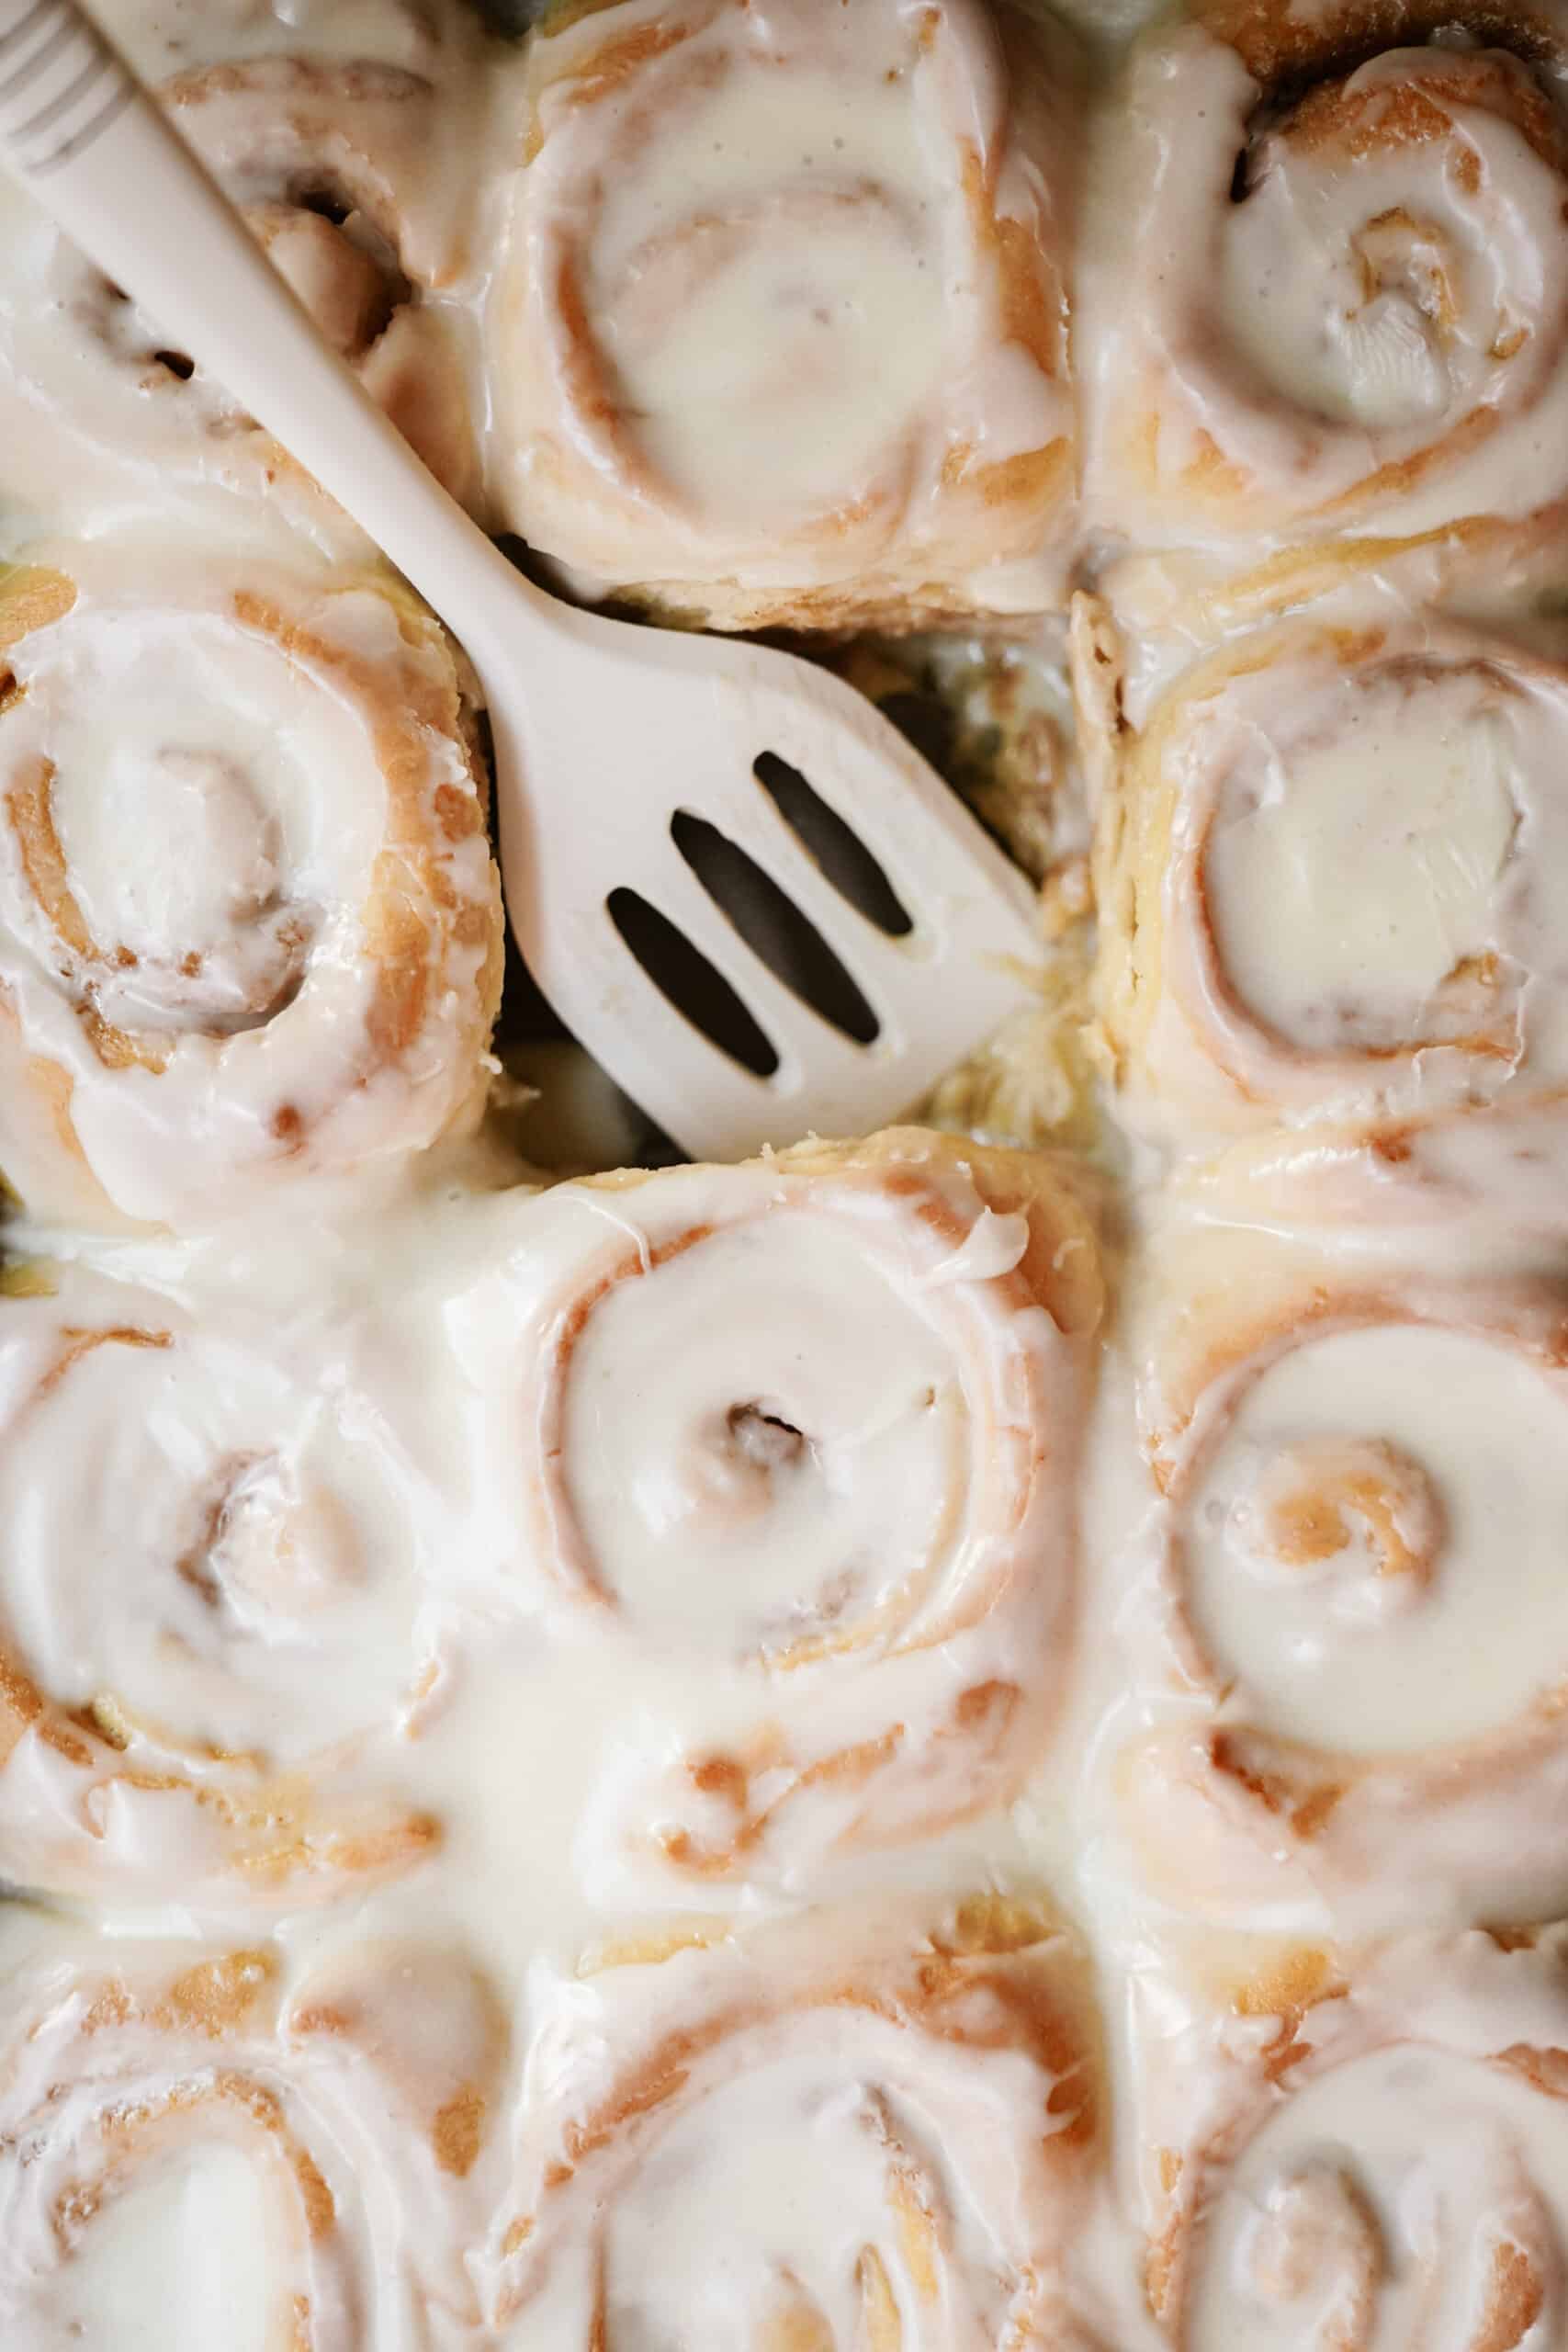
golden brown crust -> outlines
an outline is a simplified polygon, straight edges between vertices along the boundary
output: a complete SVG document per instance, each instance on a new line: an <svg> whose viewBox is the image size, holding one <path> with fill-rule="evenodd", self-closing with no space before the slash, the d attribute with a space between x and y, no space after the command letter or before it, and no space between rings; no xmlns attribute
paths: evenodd
<svg viewBox="0 0 1568 2352"><path fill-rule="evenodd" d="M1235 49L1256 78L1268 87L1348 71L1363 59L1394 47L1420 45L1438 32L1460 28L1475 40L1534 61L1557 59L1562 52L1562 12L1549 5L1532 6L1531 0L1334 0L1327 6L1297 8L1281 0L1193 0L1190 13L1203 28Z"/></svg>

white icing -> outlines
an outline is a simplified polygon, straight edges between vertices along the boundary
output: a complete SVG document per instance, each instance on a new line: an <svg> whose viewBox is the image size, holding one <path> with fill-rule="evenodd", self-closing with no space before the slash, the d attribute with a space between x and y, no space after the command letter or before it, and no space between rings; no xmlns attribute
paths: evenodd
<svg viewBox="0 0 1568 2352"><path fill-rule="evenodd" d="M1273 749L1260 786L1232 773L1222 794L1204 861L1224 977L1252 1013L1290 1044L1318 1053L1346 1046L1379 1049L1442 1037L1446 1023L1429 1011L1456 967L1502 949L1499 899L1522 814L1508 716L1462 681L1438 679L1427 690L1388 695L1384 710L1375 696L1348 735L1319 751L1308 740L1297 753Z"/></svg>
<svg viewBox="0 0 1568 2352"><path fill-rule="evenodd" d="M431 1504L376 1398L332 1368L332 1386L312 1376L308 1347L186 1315L171 1298L66 1273L52 1297L0 1302L0 1604L8 1648L42 1689L73 1711L107 1700L152 1752L187 1759L237 1750L287 1770L351 1736L396 1725L430 1661L420 1626L420 1579Z"/></svg>
<svg viewBox="0 0 1568 2352"><path fill-rule="evenodd" d="M1031 2092L1029 2062L1002 2053L976 2066L971 2060L922 2065L911 2094L900 2080L891 2101L866 2083L890 2069L897 2082L905 2071L897 2026L827 2017L779 2037L784 2047L717 2089L700 2112L675 2119L642 2162L636 2188L610 2210L604 2286L612 2335L626 2345L664 2342L684 2328L739 2337L793 2293L823 2316L830 2343L852 2344L863 2302L856 2266L874 2246L886 2269L908 2342L950 2342L957 2314L942 2313L934 2334L897 2238L897 2213L890 2197L898 2152L937 2165L954 2216L950 2257L977 2276L1007 2278L1009 2248L1030 2235L1010 2119ZM944 2109L955 2093L976 2111L958 2170L942 2143ZM973 2316L988 2332L1001 2315L980 2312ZM716 2262L716 2222L723 2229L724 2255Z"/></svg>
<svg viewBox="0 0 1568 2352"><path fill-rule="evenodd" d="M488 1027L482 992L497 891L464 743L412 718L407 697L423 690L439 707L446 651L429 629L411 643L389 601L351 576L154 555L146 545L126 543L62 553L77 601L63 616L30 629L6 656L17 688L0 718L0 987L15 1024L12 1118L0 1112L0 1159L17 1188L47 1200L71 1175L41 1165L49 1126L26 1102L43 1067L60 1073L86 1170L114 1208L138 1219L193 1221L238 1207L298 1166L333 1167L430 1141L471 1099ZM429 962L429 994L406 1041L384 1004L375 898L384 890L422 932L399 955ZM69 903L62 913L36 836L39 820L51 836ZM133 1051L96 1042L95 1020L141 1042ZM467 809L466 831L454 827L443 796Z"/></svg>
<svg viewBox="0 0 1568 2352"><path fill-rule="evenodd" d="M1562 2184L1568 2150L1568 2109L1500 2065L1409 2041L1332 2068L1297 2090L1249 2142L1213 2193L1200 2236L1196 2281L1182 2340L1196 2352L1220 2352L1244 2336L1259 2352L1300 2352L1334 2344L1351 2351L1424 2341L1458 2352L1497 2342L1532 2352L1559 2341L1566 2315L1568 2202Z"/></svg>
<svg viewBox="0 0 1568 2352"><path fill-rule="evenodd" d="M1133 956L1154 959L1148 1023L1129 1077L1129 1112L1190 1150L1235 1129L1438 1113L1500 1098L1523 1105L1559 1089L1568 1075L1568 993L1560 876L1568 867L1568 806L1560 788L1568 676L1561 662L1490 636L1415 621L1338 630L1286 623L1229 675L1178 680L1154 715L1133 793L1169 803L1169 833L1148 846Z"/></svg>
<svg viewBox="0 0 1568 2352"><path fill-rule="evenodd" d="M1305 96L1276 107L1234 49L1193 25L1140 43L1128 75L1118 153L1122 208L1104 213L1115 256L1086 284L1087 359L1094 381L1089 483L1095 514L1145 543L1373 527L1403 537L1472 515L1523 517L1563 492L1564 478L1550 458L1568 414L1568 271L1559 233L1566 148L1557 76L1501 51L1461 45L1392 48L1342 78L1308 76Z"/></svg>
<svg viewBox="0 0 1568 2352"><path fill-rule="evenodd" d="M152 1296L177 1339L168 1362L98 1351L40 1401L1 1341L0 1601L50 1691L80 1705L107 1684L181 1752L220 1738L265 1748L333 1796L432 1815L440 1832L414 1874L236 1884L225 1825L203 1804L132 1785L118 1749L85 1775L34 1728L0 1766L0 1869L86 1899L86 1957L266 1906L281 1976L276 2003L222 2041L80 2033L80 1997L0 1999L0 2340L294 2350L288 2297L313 2297L311 2351L581 2343L595 2246L604 2254L616 2352L698 2333L799 2352L865 2334L852 2258L875 2247L909 2346L995 2344L1012 2267L1036 2259L1048 2292L1076 2261L1105 2309L1050 2311L1042 2339L1085 2352L1168 2342L1145 2307L1133 2199L1079 2172L1066 2197L1040 2182L1052 2085L1007 2037L981 2053L922 2041L892 2017L784 2004L730 2062L719 2045L688 2103L586 2169L565 2227L500 2258L492 2234L532 2161L646 2045L661 2007L709 2025L736 1987L725 1949L637 1972L622 2000L582 1956L717 1914L746 1952L766 1912L795 1913L813 1966L832 1961L896 1897L908 1906L866 1980L886 1991L942 1901L1043 1878L1084 1918L1095 1950L1119 2157L1146 2166L1156 2148L1196 2152L1218 2087L1277 2023L1222 2000L1175 2120L1155 2115L1134 2063L1203 2012L1172 1956L1197 1917L1314 1930L1535 1913L1560 1898L1568 1766L1510 1744L1514 1711L1561 1679L1555 1383L1498 1339L1426 1324L1305 1338L1240 1400L1200 1495L1160 1506L1134 1438L1134 1308L1151 1284L1180 1288L1193 1263L1192 1227L1150 1228L1159 1176L1119 1168L1133 1262L1081 1475L1088 1351L1010 1299L1028 1227L983 1207L956 1179L952 1232L917 1231L897 1209L785 1206L768 1170L486 1197L491 1170L455 1156L396 1164L446 1118L367 1089L354 1144L390 1162L296 1193L219 1189L235 1216L175 1241L64 1238L86 1262L15 1319L85 1321L107 1269ZM915 11L744 11L781 41L807 24L838 71L793 61L794 97L737 82L708 100L722 153L654 123L637 170L584 119L514 180L527 71L491 52L482 89L464 90L465 21L443 8L121 10L143 68L162 77L213 56L375 57L438 96L416 154L381 147L410 242L419 314L460 334L483 311L496 352L491 458L514 512L545 513L536 461L535 257L567 219L561 185L608 169L592 302L644 410L654 488L566 497L538 537L611 575L1030 606L1046 593L1043 517L998 561L994 523L945 541L941 460L955 432L1006 459L1062 430L1062 383L999 344L954 201L956 130L1000 159L999 205L1060 255L1075 125L1043 146L976 12L951 7L918 107L878 79ZM263 648L224 646L210 560L189 556L193 610L151 616L214 478L231 485L220 529L244 585L288 512L342 543L207 387L130 381L152 322L105 309L37 216L8 199L0 239L0 492L7 546L30 505L102 544L77 671L33 676L0 740L49 718L62 845L93 933L137 954L105 980L117 1018L186 1040L194 980L160 946L209 944L200 983L245 1039L245 1007L276 985L280 887L318 906L346 890L380 835L356 720L329 695L313 718ZM1554 902L1560 673L1495 655L1506 688L1455 666L1431 696L1370 692L1344 757L1299 718L1310 681L1281 672L1239 706L1207 839L1224 974L1259 1099L1301 1116L1362 1102L1367 1047L1427 1023L1421 1107L1566 1071ZM1506 126L1484 125L1485 201L1477 208L1422 160L1422 201L1454 233L1461 331L1432 333L1426 232L1380 257L1371 298L1325 315L1277 290L1287 277L1337 288L1359 200L1269 140L1220 259L1187 208L1228 185L1235 68L1183 45L1181 71L1134 101L1162 153L1151 179L1124 143L1079 288L1124 333L1092 356L1095 429L1130 356L1194 289L1226 333L1167 346L1259 483L1219 536L1277 528L1517 377L1523 398L1458 467L1377 509L1375 527L1533 509L1559 489L1555 178ZM1439 2012L1400 2051L1269 2094L1230 2185L1215 2180L1185 2348L1320 2345L1355 2278L1363 2194L1400 2266L1384 2282L1375 2345L1403 2347L1429 2256L1442 2287L1431 2352L1473 2352L1476 2291L1502 2221L1548 2282L1519 2352L1562 2330L1557 2109L1489 2064L1450 1949L1417 1945L1402 1965ZM276 2087L336 2205L331 2241L303 2246L294 2194L243 2110L178 2120L65 2250L46 2218L105 2103L238 2066ZM345 2058L289 2022L326 2012L368 1939L438 1927L479 1952L516 2009L515 2060L463 2066L410 2102L388 2072L444 2044L442 1983L421 1972ZM1346 1800L1332 1856L1262 1815L1243 1834L1190 1768L1214 1721L1350 1745L1384 1795ZM212 1200L187 1095L124 1125L73 1046L89 1157L147 1215ZM197 1469L261 1422L268 1460L227 1488L231 1521L212 1547L223 1638L207 1601L147 1578ZM1538 1229L1560 1221L1551 1134L1472 1122L1422 1131L1421 1160L1450 1190L1492 1201L1510 1154L1528 1160ZM1281 1563L1257 1515L1286 1510L1317 1485L1382 1480L1397 1543L1431 1573L1384 1573L1389 1532L1352 1508L1325 1561ZM516 2163L472 2196L423 2157L453 2085L483 2081ZM952 2215L941 2296L891 2215L883 2094ZM1509 1053L1446 1060L1434 991L1457 961L1495 951ZM272 250L345 341L366 279L310 214L271 224ZM1231 1678L1172 1688L1167 1579L1144 1577L1174 1511L1194 1562L1199 1626ZM692 208L776 210L806 231L739 243L712 277L670 298ZM247 202L279 201L279 167L252 96L208 115L209 152ZM789 542L801 512L863 487L919 414L865 534L837 550ZM1392 1265L1408 1240L1333 1191L1337 1227L1322 1283ZM820 127L880 193L824 217L794 152ZM446 1107L470 964L452 967L417 1076ZM346 944L302 1069L325 1092L364 959ZM1496 1781L1404 1770L1429 1741L1498 1736L1508 1761ZM1144 1849L1131 1853L1111 1792L1129 1740L1163 1741L1145 1792ZM563 1398L558 1455L539 1443L561 1315L596 1283ZM1506 2037L1562 2047L1561 2008L1511 1977L1500 1994ZM336 607L333 644L374 660L389 642L380 599ZM134 593L106 553L127 509L156 516ZM736 1853L737 1803L691 1768L740 1759L758 1835ZM854 1645L784 1668L779 1627L849 1627ZM1016 1721L963 1722L966 1694L1004 1682L1021 1693ZM1506 304L1540 323L1506 363L1482 338ZM1514 1235L1466 1227L1483 1302ZM36 944L24 985L50 1035L64 1021ZM491 227L461 260L470 180L494 198ZM1385 161L1359 187L1384 209L1410 184ZM1212 1335L1251 1305L1256 1261L1241 1265ZM488 2332L470 2303L507 2287L528 2296ZM489 887L481 852L451 869L468 904ZM1126 520L1126 483L1100 477L1100 519ZM1190 447L1180 399L1160 395L1161 434ZM28 1940L21 1907L0 1914L0 1956ZM660 1253L672 1231L716 1224L682 1258ZM514 239L493 289L483 282L504 218ZM864 1775L810 1777L859 1747ZM660 1840L678 1831L705 1859L683 1867Z"/></svg>
<svg viewBox="0 0 1568 2352"><path fill-rule="evenodd" d="M519 2134L508 2217L484 2266L508 2347L532 2341L661 2345L695 2327L705 2336L851 2347L893 2319L909 2346L984 2346L1017 2332L1076 2345L1067 2268L1094 2163L1070 2007L1036 2041L1026 2019L1045 2018L1062 1992L1051 1946L1016 1963L1019 2012L1008 2007L1008 1962L993 1984L984 1961L924 1992L887 1954L868 1956L897 2000L876 2005L855 1992L868 1958L852 1940L828 1991L786 1943L753 1964L724 1953L687 1954L658 1970L618 1971L568 1996L542 1982L536 2109ZM604 2113L604 2122L579 2147L566 2119ZM678 2075L660 2061L666 2047L683 2053ZM529 2224L515 2249L513 2222Z"/></svg>
<svg viewBox="0 0 1568 2352"><path fill-rule="evenodd" d="M1071 1471L1081 1427L1082 1352L1010 1279L1028 1233L1021 1216L991 1217L958 1164L910 1172L932 1191L911 1200L877 1175L798 1173L769 1166L672 1171L615 1193L568 1186L494 1227L491 1261L446 1311L478 1401L474 1485L493 1501L469 1544L513 1606L537 1611L587 1668L606 1706L596 1785L576 1835L580 1864L606 1893L711 1904L741 1877L797 1879L803 1867L854 1837L905 1838L1016 1773L1020 1746L1047 1737L1074 1601ZM746 1780L693 1778L705 1759L730 1759ZM674 1871L659 1849L675 1836Z"/></svg>
<svg viewBox="0 0 1568 2352"><path fill-rule="evenodd" d="M1568 1519L1568 1390L1495 1338L1396 1323L1306 1338L1247 1380L1182 1498L1180 1545L1195 1629L1223 1677L1238 1680L1249 1719L1283 1736L1363 1757L1393 1756L1499 1731L1558 1689L1568 1668L1568 1600L1561 1572L1561 1529Z"/></svg>
<svg viewBox="0 0 1568 2352"><path fill-rule="evenodd" d="M145 2177L109 2199L83 2235L51 2319L59 2341L112 2342L125 2352L206 2352L218 2334L236 2352L271 2352L283 2314L277 2283L279 2250L288 2241L287 2221L271 2209L265 2181L219 2132L198 2152L186 2148L144 2166ZM169 2282L178 2279L180 2291L171 2299Z"/></svg>
<svg viewBox="0 0 1568 2352"><path fill-rule="evenodd" d="M823 1219L804 1219L771 1251L757 1229L735 1227L660 1267L646 1283L622 1283L595 1311L577 1349L562 1430L569 1501L596 1568L622 1607L654 1634L743 1655L831 1628L840 1611L874 1611L926 1573L933 1552L948 1548L953 1494L962 1509L969 1410L938 1338L888 1288L852 1230L838 1235ZM734 1338L718 1308L743 1296L760 1344L748 1363L755 1395L737 1396ZM823 1360L816 1335L842 1317L842 1337L830 1363Z"/></svg>
<svg viewBox="0 0 1568 2352"><path fill-rule="evenodd" d="M944 288L921 210L962 201L954 184L930 186L919 125L897 83L801 71L764 106L739 106L732 93L700 101L679 141L654 144L646 168L607 190L582 289L599 341L653 467L679 497L720 531L774 528L796 513L832 513L844 483L880 470L886 442L930 397L942 359ZM796 210L779 201L776 189L795 171L807 175Z"/></svg>
<svg viewBox="0 0 1568 2352"><path fill-rule="evenodd" d="M218 2339L249 2352L344 2352L362 2342L393 2352L432 2352L470 2338L476 2314L458 2249L482 2219L485 2124L499 2044L488 2038L483 1988L448 1954L414 1946L364 1950L352 1963L305 1974L286 2004L274 1958L176 1947L96 1959L57 1936L58 1956L10 1987L11 2007L28 2025L0 2076L0 2320L16 2352L48 2352L70 2341L196 2349ZM455 2142L441 2135L451 2099L479 2101L476 2122ZM408 2025L413 1997L420 2047L390 2038Z"/></svg>
<svg viewBox="0 0 1568 2352"><path fill-rule="evenodd" d="M908 587L938 602L1037 608L1049 594L1046 547L1066 483L1070 434L1059 271L1074 180L1066 70L1040 30L1009 36L1013 87L998 34L968 0L916 12L882 0L825 12L807 0L771 0L765 10L633 0L608 17L592 13L538 43L529 77L530 158L509 197L508 246L489 317L494 368L491 458L498 502L515 528L579 571L606 580L685 582L723 614L738 592L760 610L840 584L865 602ZM1060 463L1044 489L1003 487L989 469L1037 463L1054 447ZM1000 247L978 204L1007 224L1013 244ZM1032 286L1010 294L1004 273L1023 269Z"/></svg>

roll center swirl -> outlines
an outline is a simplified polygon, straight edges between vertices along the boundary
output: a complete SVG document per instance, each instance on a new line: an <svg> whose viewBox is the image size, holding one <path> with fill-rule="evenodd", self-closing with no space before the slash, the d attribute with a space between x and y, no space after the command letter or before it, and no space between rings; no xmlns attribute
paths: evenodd
<svg viewBox="0 0 1568 2352"><path fill-rule="evenodd" d="M1325 1434L1289 1443L1259 1464L1255 1480L1233 1502L1226 1525L1226 1540L1247 1568L1264 1577L1310 1580L1322 1590L1331 1613L1348 1624L1378 1623L1416 1602L1427 1592L1437 1572L1445 1529L1445 1510L1431 1479L1420 1464L1395 1445L1376 1439Z"/></svg>
<svg viewBox="0 0 1568 2352"><path fill-rule="evenodd" d="M52 845L61 867L55 926L100 998L125 1027L201 1028L223 1035L263 1024L282 1010L299 990L312 928L309 916L292 904L282 825L243 763L216 749L160 741L144 748L132 741L117 747L86 790L73 771L53 771L34 819L45 854Z"/></svg>

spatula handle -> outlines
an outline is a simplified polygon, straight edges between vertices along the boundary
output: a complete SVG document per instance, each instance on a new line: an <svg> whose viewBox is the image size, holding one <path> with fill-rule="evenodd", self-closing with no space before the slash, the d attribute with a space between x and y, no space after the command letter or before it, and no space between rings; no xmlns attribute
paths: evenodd
<svg viewBox="0 0 1568 2352"><path fill-rule="evenodd" d="M513 601L525 583L424 467L330 347L215 185L74 0L0 0L0 152L73 242L113 280L146 308L172 346L186 350L291 452L378 545L460 636L483 635L483 616L502 577Z"/></svg>

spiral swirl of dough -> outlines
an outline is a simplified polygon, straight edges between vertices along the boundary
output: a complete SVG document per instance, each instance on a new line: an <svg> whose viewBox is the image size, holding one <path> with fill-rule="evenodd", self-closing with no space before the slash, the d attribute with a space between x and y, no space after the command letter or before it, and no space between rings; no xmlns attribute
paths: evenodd
<svg viewBox="0 0 1568 2352"><path fill-rule="evenodd" d="M1450 1280L1393 1268L1360 1283L1312 1253L1301 1263L1230 1236L1190 1258L1166 1312L1145 1397L1150 1449L1164 1497L1158 1552L1161 1600L1148 1611L1140 1675L1159 1657L1179 1713L1130 1753L1126 1786L1145 1864L1187 1905L1257 1925L1300 1883L1356 1916L1540 1917L1566 1890L1556 1826L1568 1774L1562 1698L1568 1687L1568 1609L1559 1568L1559 1535L1568 1503L1568 1303L1559 1287L1532 1278Z"/></svg>
<svg viewBox="0 0 1568 2352"><path fill-rule="evenodd" d="M1090 475L1108 517L1143 541L1331 533L1406 540L1481 517L1522 523L1568 492L1568 462L1557 458L1568 425L1568 266L1561 224L1568 187L1568 121L1559 88L1568 21L1556 7L1384 6L1378 0L1299 10L1214 0L1190 25L1152 36L1134 59L1128 98L1137 195L1095 363L1099 433Z"/></svg>
<svg viewBox="0 0 1568 2352"><path fill-rule="evenodd" d="M1071 1665L1076 1580L1075 1465L1101 1286L1092 1226L1054 1163L906 1130L857 1146L811 1146L738 1168L692 1169L568 1186L522 1208L501 1277L484 1276L458 1311L475 1381L496 1414L490 1486L525 1498L529 1543L518 1591L545 1566L537 1602L627 1681L628 1748L606 1784L590 1842L641 1853L700 1884L764 1875L850 1838L898 1838L999 1801L1046 1736ZM681 1723L652 1722L637 1670L654 1660Z"/></svg>
<svg viewBox="0 0 1568 2352"><path fill-rule="evenodd" d="M1038 609L1049 600L1046 548L1071 500L1075 436L1067 353L1066 265L1073 212L1073 66L1021 13L945 0L914 10L883 0L825 11L809 0L777 0L761 13L729 0L621 0L547 22L532 51L526 163L491 325L499 499L516 530L598 584L730 627L903 625L979 612Z"/></svg>
<svg viewBox="0 0 1568 2352"><path fill-rule="evenodd" d="M435 1947L401 1943L361 1946L289 1986L272 1950L129 1953L122 1963L68 1948L29 1969L0 1996L0 2323L11 2352L51 2352L62 2343L219 2345L236 2352L444 2352L472 2339L476 2314L461 2256L483 2222L476 2193L496 2105L506 2038L491 1993L461 1958Z"/></svg>
<svg viewBox="0 0 1568 2352"><path fill-rule="evenodd" d="M1343 624L1301 618L1241 638L1184 674L1118 747L1101 828L1100 1012L1130 1118L1187 1141L1286 1124L1358 1125L1549 1100L1568 1080L1568 998L1562 951L1568 805L1562 785L1568 738L1568 669L1545 654L1437 620Z"/></svg>
<svg viewBox="0 0 1568 2352"><path fill-rule="evenodd" d="M1403 1949L1346 1979L1322 1968L1320 1954L1291 1953L1237 1987L1226 2055L1196 2047L1182 2055L1190 2079L1165 2083L1174 2142L1158 2151L1156 2228L1147 2273L1150 2302L1180 2352L1548 2352L1568 2324L1568 2074L1559 2036L1567 2022L1560 1936L1504 1949L1475 1933L1445 1945Z"/></svg>
<svg viewBox="0 0 1568 2352"><path fill-rule="evenodd" d="M756 2352L907 2352L953 2345L1078 2344L1066 2274L1074 2226L1094 2178L1101 2139L1098 2041L1077 1948L1028 1905L990 1897L967 1905L915 1954L863 1953L864 1922L847 1928L836 1966L813 1950L697 1951L594 1978L561 2021L546 2020L535 2063L550 2087L549 2110L525 2123L506 2218L489 2270L503 2344L621 2347L654 2341L726 2342Z"/></svg>
<svg viewBox="0 0 1568 2352"><path fill-rule="evenodd" d="M125 541L76 548L0 576L0 1165L36 1214L108 1222L206 1223L250 1207L292 1176L341 1170L425 1147L478 1108L501 976L502 911L463 674L439 628L391 583L333 571L276 570L228 557L168 557Z"/></svg>
<svg viewBox="0 0 1568 2352"><path fill-rule="evenodd" d="M0 1299L0 1871L13 1883L80 1894L208 1895L224 1905L297 1906L413 1866L437 1841L432 1819L376 1790L376 1770L440 1683L439 1622L425 1580L433 1504L378 1392L367 1349L214 1302L194 1311L166 1295L64 1266L33 1272L27 1294Z"/></svg>

